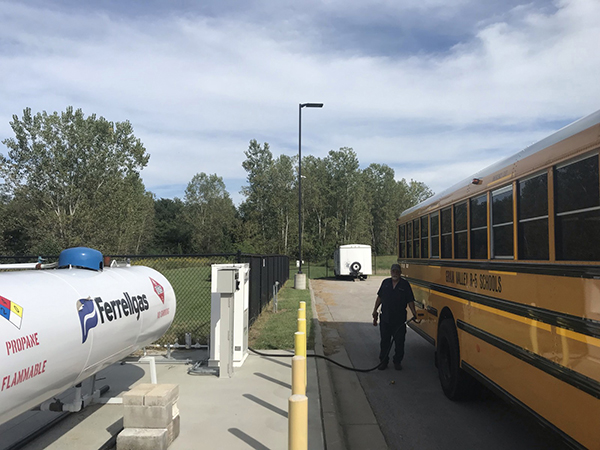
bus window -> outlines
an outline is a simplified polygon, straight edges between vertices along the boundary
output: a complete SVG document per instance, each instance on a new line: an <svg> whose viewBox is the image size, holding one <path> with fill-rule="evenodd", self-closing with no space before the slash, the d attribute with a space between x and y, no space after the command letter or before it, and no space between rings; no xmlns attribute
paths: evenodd
<svg viewBox="0 0 600 450"><path fill-rule="evenodd" d="M472 259L488 259L487 248L487 195L485 194L481 196L470 200L470 212L471 254Z"/></svg>
<svg viewBox="0 0 600 450"><path fill-rule="evenodd" d="M403 224L399 226L399 236L400 256L402 258L406 258L406 251L405 230L405 225Z"/></svg>
<svg viewBox="0 0 600 450"><path fill-rule="evenodd" d="M465 201L464 203L458 204L454 206L454 234L455 244L454 250L456 258L467 259L467 204Z"/></svg>
<svg viewBox="0 0 600 450"><path fill-rule="evenodd" d="M600 259L600 204L598 155L556 167L555 172L555 187L554 191L556 216L555 220L556 232L556 257L560 260L596 261Z"/></svg>
<svg viewBox="0 0 600 450"><path fill-rule="evenodd" d="M442 250L441 258L452 258L452 227L451 208L446 208L441 211L441 233L442 245L441 252Z"/></svg>
<svg viewBox="0 0 600 450"><path fill-rule="evenodd" d="M429 258L428 239L428 215L420 218L421 224L421 258Z"/></svg>
<svg viewBox="0 0 600 450"><path fill-rule="evenodd" d="M414 237L413 244L413 254L415 258L419 258L420 256L420 226L419 219L415 219L413 222L413 235L414 233L413 239Z"/></svg>
<svg viewBox="0 0 600 450"><path fill-rule="evenodd" d="M435 212L437 213L431 214L431 258L439 258L439 212Z"/></svg>
<svg viewBox="0 0 600 450"><path fill-rule="evenodd" d="M412 248L412 222L408 222L407 225L407 258L411 258L413 257Z"/></svg>
<svg viewBox="0 0 600 450"><path fill-rule="evenodd" d="M492 219L492 254L494 258L508 258L513 257L514 249L513 242L513 193L512 186L507 186L492 192L492 209L491 213Z"/></svg>
<svg viewBox="0 0 600 450"><path fill-rule="evenodd" d="M518 182L518 240L519 258L525 260L545 260L549 259L548 231L548 190L547 181L548 175L545 173Z"/></svg>

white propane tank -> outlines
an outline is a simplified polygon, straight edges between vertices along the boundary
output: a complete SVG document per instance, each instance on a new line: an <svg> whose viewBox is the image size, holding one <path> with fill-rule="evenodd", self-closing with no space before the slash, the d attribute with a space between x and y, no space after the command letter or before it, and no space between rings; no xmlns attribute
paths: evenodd
<svg viewBox="0 0 600 450"><path fill-rule="evenodd" d="M142 347L160 338L172 323L176 310L176 301L173 289L165 277L153 269L141 266L102 268L102 254L92 249L79 248L65 250L60 256L58 269L0 273L0 400L0 424L64 391Z"/></svg>

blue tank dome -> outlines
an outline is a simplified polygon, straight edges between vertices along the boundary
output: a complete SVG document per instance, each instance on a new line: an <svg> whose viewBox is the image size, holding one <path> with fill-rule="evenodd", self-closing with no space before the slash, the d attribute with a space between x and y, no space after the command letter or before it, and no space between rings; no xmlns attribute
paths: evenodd
<svg viewBox="0 0 600 450"><path fill-rule="evenodd" d="M83 247L76 247L63 250L59 255L58 268L68 268L69 266L89 269L97 271L103 271L103 256L101 252L94 249Z"/></svg>

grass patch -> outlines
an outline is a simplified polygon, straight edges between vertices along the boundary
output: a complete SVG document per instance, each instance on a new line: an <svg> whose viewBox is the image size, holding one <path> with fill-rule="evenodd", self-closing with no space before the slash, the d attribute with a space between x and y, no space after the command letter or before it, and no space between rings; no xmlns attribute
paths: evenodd
<svg viewBox="0 0 600 450"><path fill-rule="evenodd" d="M397 255L384 255L382 256L378 256L374 257L373 274L383 275L387 275L389 276L391 265L398 262L398 258Z"/></svg>
<svg viewBox="0 0 600 450"><path fill-rule="evenodd" d="M255 321L249 331L249 346L255 349L294 349L294 334L297 330L298 307L300 301L306 301L307 339L307 349L314 349L314 333L312 327L312 309L309 289L297 290L293 288L293 280L288 280L278 294L278 311L274 313L274 300L269 304Z"/></svg>

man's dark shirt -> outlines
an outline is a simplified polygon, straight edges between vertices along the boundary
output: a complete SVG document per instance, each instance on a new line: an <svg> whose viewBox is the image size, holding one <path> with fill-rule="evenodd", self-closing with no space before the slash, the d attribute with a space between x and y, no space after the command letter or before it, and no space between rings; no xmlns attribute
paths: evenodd
<svg viewBox="0 0 600 450"><path fill-rule="evenodd" d="M407 315L406 308L409 303L414 301L414 296L409 283L405 279L400 278L394 289L392 278L385 278L377 294L381 300L381 321L394 324L399 324L406 321Z"/></svg>

